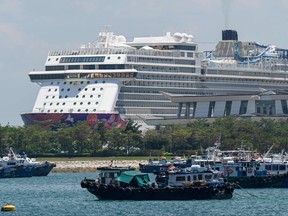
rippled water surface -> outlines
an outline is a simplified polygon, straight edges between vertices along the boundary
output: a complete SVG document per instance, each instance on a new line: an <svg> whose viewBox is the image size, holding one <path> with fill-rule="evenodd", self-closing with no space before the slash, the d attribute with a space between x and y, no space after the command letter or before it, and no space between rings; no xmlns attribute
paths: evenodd
<svg viewBox="0 0 288 216"><path fill-rule="evenodd" d="M288 189L239 189L235 190L233 198L229 200L182 201L100 201L85 189L81 188L80 183L84 177L91 178L95 177L95 173L52 173L45 177L20 178L16 179L0 179L0 205L2 206L6 203L11 203L15 205L17 209L15 212L0 212L0 215L17 215L22 216L47 215L69 215L73 216L96 215L104 216L109 215L115 215L119 216L123 215L158 215L187 215L191 216L195 215L199 216L212 215L247 215L252 216L275 215L280 216L288 215Z"/></svg>

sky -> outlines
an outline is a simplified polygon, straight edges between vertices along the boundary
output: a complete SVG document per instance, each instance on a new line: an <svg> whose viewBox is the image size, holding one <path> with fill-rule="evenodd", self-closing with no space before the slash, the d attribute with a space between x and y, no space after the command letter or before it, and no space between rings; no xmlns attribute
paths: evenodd
<svg viewBox="0 0 288 216"><path fill-rule="evenodd" d="M222 30L227 29L237 30L239 40L248 41L254 41L264 44L272 44L282 48L288 48L288 30L287 26L288 16L288 0L282 0L158 0L52 0L46 1L42 0L0 0L0 115L0 125L24 126L20 114L32 111L33 106L40 88L38 84L30 82L28 73L34 69L39 70L44 70L44 65L49 51L73 49L77 48L84 44L97 40L99 32L105 30L105 26L109 26L109 30L118 35L123 35L129 40L136 36L160 36L168 32L180 32L194 35L194 42L199 45L199 50L212 50L222 36Z"/></svg>

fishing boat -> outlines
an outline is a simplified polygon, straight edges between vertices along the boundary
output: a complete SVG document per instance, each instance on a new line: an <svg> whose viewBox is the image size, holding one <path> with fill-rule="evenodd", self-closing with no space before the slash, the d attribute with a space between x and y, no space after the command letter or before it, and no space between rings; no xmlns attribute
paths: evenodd
<svg viewBox="0 0 288 216"><path fill-rule="evenodd" d="M202 167L209 167L222 173L222 176L226 178L230 183L234 183L240 188L288 188L288 166L287 161L283 160L284 156L278 154L270 157L269 154L273 146L273 144L270 148L263 156L250 150L244 149L242 145L239 149L220 151L220 143L215 143L215 147L210 147L206 149L207 155L203 158L195 160L194 163Z"/></svg>
<svg viewBox="0 0 288 216"><path fill-rule="evenodd" d="M0 161L0 178L11 178L22 177L43 176L47 176L57 164L53 163L47 161L43 162L39 162L34 159L30 158L24 153L20 155L21 154L15 154L11 146L8 150L8 155L1 158Z"/></svg>
<svg viewBox="0 0 288 216"><path fill-rule="evenodd" d="M189 200L222 199L229 199L233 196L234 186L220 178L215 173L196 169L187 171L187 170L176 171L176 170L170 172L165 176L158 177L153 181L150 174L123 169L115 168L113 169L110 168L106 169L102 169L99 174L99 179L83 179L81 182L81 187L85 188L99 199L104 200Z"/></svg>

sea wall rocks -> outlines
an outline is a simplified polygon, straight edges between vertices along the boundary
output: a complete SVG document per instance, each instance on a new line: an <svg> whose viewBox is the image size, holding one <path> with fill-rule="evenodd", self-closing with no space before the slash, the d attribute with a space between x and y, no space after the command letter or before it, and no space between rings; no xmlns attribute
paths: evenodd
<svg viewBox="0 0 288 216"><path fill-rule="evenodd" d="M56 167L53 168L52 172L56 173L63 172L94 172L96 171L98 167L107 166L111 163L109 160L93 160L91 161L52 161L50 162L56 163ZM129 166L134 168L137 169L139 168L139 163L147 163L147 161L145 160L118 160L120 161L114 160L113 165L114 166L122 167L126 167Z"/></svg>

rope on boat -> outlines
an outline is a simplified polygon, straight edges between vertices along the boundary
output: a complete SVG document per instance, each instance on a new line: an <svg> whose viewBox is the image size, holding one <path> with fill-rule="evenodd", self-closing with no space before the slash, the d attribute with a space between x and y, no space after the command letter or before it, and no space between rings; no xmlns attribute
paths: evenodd
<svg viewBox="0 0 288 216"><path fill-rule="evenodd" d="M255 197L259 197L253 194L248 192L249 191L244 190L245 189L238 184L235 184L235 187L238 187L246 192L248 194L251 196Z"/></svg>

